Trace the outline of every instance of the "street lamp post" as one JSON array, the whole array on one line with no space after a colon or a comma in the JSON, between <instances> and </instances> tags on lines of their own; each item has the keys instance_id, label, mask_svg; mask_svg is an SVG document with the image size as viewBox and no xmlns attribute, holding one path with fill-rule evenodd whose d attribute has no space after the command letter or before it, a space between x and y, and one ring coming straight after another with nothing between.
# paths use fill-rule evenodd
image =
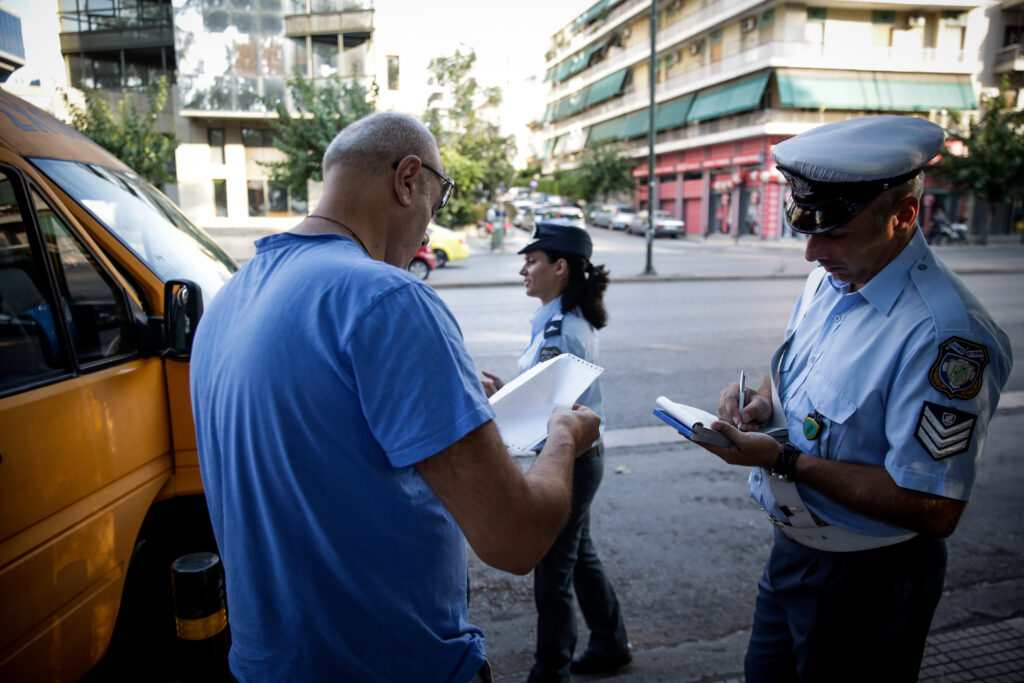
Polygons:
<instances>
[{"instance_id":1,"label":"street lamp post","mask_svg":"<svg viewBox=\"0 0 1024 683\"><path fill-rule=\"evenodd\" d=\"M656 56L657 12L657 0L651 1L650 29L649 104L648 135L649 146L648 163L648 219L646 241L646 265L644 275L656 275L652 260L654 231L654 217L656 197L655 160L655 92L657 60Z\"/></svg>"}]
</instances>

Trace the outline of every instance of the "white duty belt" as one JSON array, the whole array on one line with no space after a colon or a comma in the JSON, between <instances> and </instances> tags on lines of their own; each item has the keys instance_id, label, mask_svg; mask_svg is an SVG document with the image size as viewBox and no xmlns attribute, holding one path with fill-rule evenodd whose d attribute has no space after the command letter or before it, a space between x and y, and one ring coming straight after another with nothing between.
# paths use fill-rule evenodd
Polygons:
<instances>
[{"instance_id":1,"label":"white duty belt","mask_svg":"<svg viewBox=\"0 0 1024 683\"><path fill-rule=\"evenodd\" d=\"M761 468L777 504L784 514L786 519L780 519L767 510L763 510L776 528L791 540L818 550L834 552L848 552L874 549L903 542L918 535L912 532L895 536L871 536L826 523L813 516L802 499L795 483L780 478ZM785 413L782 407L777 388L778 377L777 372L788 346L789 339L773 355L770 367L772 390L772 427L787 427ZM815 289L821 280L810 278L801 301L801 310L798 315L797 326L801 322L810 297L812 283Z\"/></svg>"}]
</instances>

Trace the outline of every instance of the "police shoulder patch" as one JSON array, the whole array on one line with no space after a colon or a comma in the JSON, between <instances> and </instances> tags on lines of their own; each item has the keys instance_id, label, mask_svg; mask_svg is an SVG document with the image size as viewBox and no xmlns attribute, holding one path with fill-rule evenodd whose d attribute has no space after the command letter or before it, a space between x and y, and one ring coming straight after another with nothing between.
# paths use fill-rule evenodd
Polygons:
<instances>
[{"instance_id":1,"label":"police shoulder patch","mask_svg":"<svg viewBox=\"0 0 1024 683\"><path fill-rule=\"evenodd\" d=\"M544 338L546 339L551 337L560 336L562 332L562 318L551 320L546 323L544 329Z\"/></svg>"},{"instance_id":2,"label":"police shoulder patch","mask_svg":"<svg viewBox=\"0 0 1024 683\"><path fill-rule=\"evenodd\" d=\"M978 415L925 401L916 428L915 437L934 460L940 460L966 452L969 448Z\"/></svg>"},{"instance_id":3,"label":"police shoulder patch","mask_svg":"<svg viewBox=\"0 0 1024 683\"><path fill-rule=\"evenodd\" d=\"M542 362L549 360L562 354L561 350L558 347L552 346L540 348L539 357L539 361Z\"/></svg>"},{"instance_id":4,"label":"police shoulder patch","mask_svg":"<svg viewBox=\"0 0 1024 683\"><path fill-rule=\"evenodd\" d=\"M936 389L950 398L969 399L977 395L981 389L984 370L989 362L989 355L985 346L954 336L940 344L938 356L929 373L929 383Z\"/></svg>"}]
</instances>

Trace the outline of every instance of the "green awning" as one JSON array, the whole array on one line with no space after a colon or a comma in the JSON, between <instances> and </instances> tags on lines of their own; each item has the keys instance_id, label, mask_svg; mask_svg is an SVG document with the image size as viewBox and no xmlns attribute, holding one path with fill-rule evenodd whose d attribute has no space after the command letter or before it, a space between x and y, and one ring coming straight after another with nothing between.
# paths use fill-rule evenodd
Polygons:
<instances>
[{"instance_id":1,"label":"green awning","mask_svg":"<svg viewBox=\"0 0 1024 683\"><path fill-rule=\"evenodd\" d=\"M596 124L589 129L588 145L592 145L601 143L610 140L620 139L626 122L627 116L621 116Z\"/></svg>"},{"instance_id":2,"label":"green awning","mask_svg":"<svg viewBox=\"0 0 1024 683\"><path fill-rule=\"evenodd\" d=\"M687 117L687 122L701 121L713 118L756 108L762 96L771 72L767 72L715 89L701 92L695 97Z\"/></svg>"},{"instance_id":3,"label":"green awning","mask_svg":"<svg viewBox=\"0 0 1024 683\"><path fill-rule=\"evenodd\" d=\"M621 139L627 139L647 134L649 121L649 113L647 109L628 115L619 137Z\"/></svg>"},{"instance_id":4,"label":"green awning","mask_svg":"<svg viewBox=\"0 0 1024 683\"><path fill-rule=\"evenodd\" d=\"M967 110L976 108L974 93L968 77L944 76L912 80L892 74L872 73L854 73L826 76L779 70L776 75L781 105L790 107L814 109L839 109L881 111L926 111L936 109Z\"/></svg>"},{"instance_id":5,"label":"green awning","mask_svg":"<svg viewBox=\"0 0 1024 683\"><path fill-rule=\"evenodd\" d=\"M581 111L587 106L589 88L573 94L568 99L568 105L564 116L570 116Z\"/></svg>"},{"instance_id":6,"label":"green awning","mask_svg":"<svg viewBox=\"0 0 1024 683\"><path fill-rule=\"evenodd\" d=\"M695 97L691 94L657 105L655 117L655 130L659 131L683 125L684 124L691 105Z\"/></svg>"},{"instance_id":7,"label":"green awning","mask_svg":"<svg viewBox=\"0 0 1024 683\"><path fill-rule=\"evenodd\" d=\"M577 52L556 67L552 76L552 82L557 83L585 69L589 64L591 58L594 53L602 48L607 44L608 40L606 39Z\"/></svg>"},{"instance_id":8,"label":"green awning","mask_svg":"<svg viewBox=\"0 0 1024 683\"><path fill-rule=\"evenodd\" d=\"M556 143L558 138L552 138L544 142L544 146L539 156L539 160L544 160L549 157Z\"/></svg>"},{"instance_id":9,"label":"green awning","mask_svg":"<svg viewBox=\"0 0 1024 683\"><path fill-rule=\"evenodd\" d=\"M584 26L595 18L600 15L603 10L610 4L611 0L601 0L585 11L574 21L572 30L575 31Z\"/></svg>"},{"instance_id":10,"label":"green awning","mask_svg":"<svg viewBox=\"0 0 1024 683\"><path fill-rule=\"evenodd\" d=\"M591 106L608 99L618 94L621 89L627 73L627 69L622 69L594 83L589 89L589 93L586 106Z\"/></svg>"}]
</instances>

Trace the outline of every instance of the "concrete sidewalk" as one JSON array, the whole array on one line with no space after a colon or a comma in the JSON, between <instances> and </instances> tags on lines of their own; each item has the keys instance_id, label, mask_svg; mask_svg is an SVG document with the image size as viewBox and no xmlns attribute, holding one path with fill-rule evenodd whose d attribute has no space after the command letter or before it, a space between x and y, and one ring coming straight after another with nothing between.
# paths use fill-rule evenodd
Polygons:
<instances>
[{"instance_id":1,"label":"concrete sidewalk","mask_svg":"<svg viewBox=\"0 0 1024 683\"><path fill-rule=\"evenodd\" d=\"M978 608L974 613L974 622L967 625L957 619L953 625L948 614L937 614L927 641L918 681L933 683L948 683L964 681L994 681L1007 683L1024 681L1024 619L1018 617L993 620ZM615 680L624 683L743 683L742 668L749 630L732 633L716 641L693 640L671 647L647 649L637 654L632 664L615 677L578 677L582 680ZM671 427L657 426L609 430L603 438L611 458L615 449L671 443L679 438ZM1012 391L1002 395L997 413L1007 419L1009 414L1019 414L1024 407L1024 391ZM1005 595L1006 587L990 587L994 594ZM498 676L495 681L516 680L514 676Z\"/></svg>"}]
</instances>

